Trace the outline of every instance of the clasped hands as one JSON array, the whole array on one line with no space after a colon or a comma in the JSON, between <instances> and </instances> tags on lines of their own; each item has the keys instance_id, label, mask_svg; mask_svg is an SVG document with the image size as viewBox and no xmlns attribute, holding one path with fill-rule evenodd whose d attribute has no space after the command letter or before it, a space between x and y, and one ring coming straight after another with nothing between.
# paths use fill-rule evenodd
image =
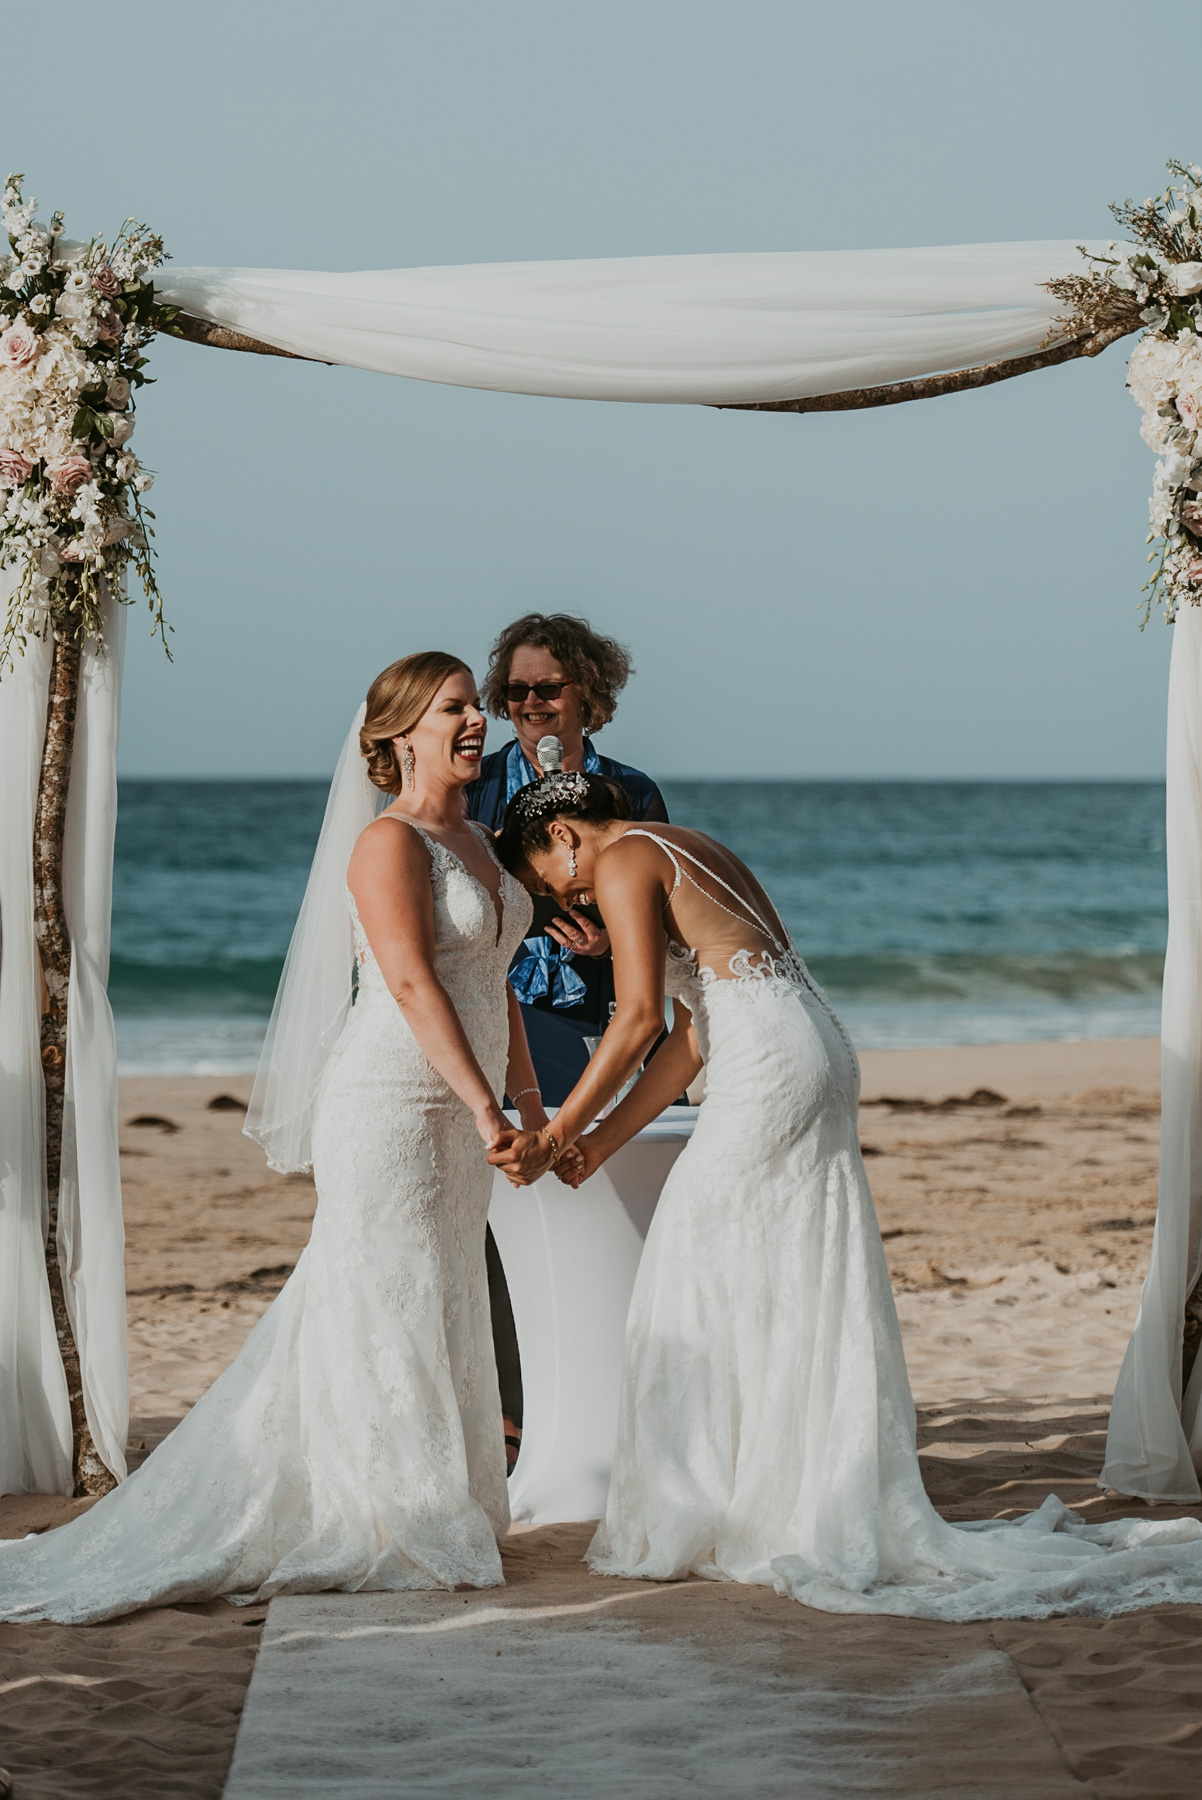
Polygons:
<instances>
[{"instance_id":1,"label":"clasped hands","mask_svg":"<svg viewBox=\"0 0 1202 1800\"><path fill-rule=\"evenodd\" d=\"M575 1190L592 1173L595 1160L589 1155L587 1138L567 1148L556 1159L553 1145L544 1130L525 1130L507 1125L494 1139L488 1148L488 1162L502 1172L512 1185L519 1187L532 1184L553 1167L557 1179Z\"/></svg>"}]
</instances>

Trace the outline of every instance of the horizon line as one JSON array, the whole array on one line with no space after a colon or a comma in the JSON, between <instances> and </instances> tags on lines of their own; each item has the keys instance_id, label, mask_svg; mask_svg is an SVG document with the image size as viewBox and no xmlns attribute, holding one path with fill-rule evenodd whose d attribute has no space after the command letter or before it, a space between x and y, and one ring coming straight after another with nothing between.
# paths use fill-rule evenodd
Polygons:
<instances>
[{"instance_id":1,"label":"horizon line","mask_svg":"<svg viewBox=\"0 0 1202 1800\"><path fill-rule=\"evenodd\" d=\"M658 783L722 785L903 785L935 784L944 785L1165 785L1165 774L851 774L716 774L695 773L658 773L652 778ZM329 783L334 771L286 773L129 773L117 770L117 780L128 782L210 783Z\"/></svg>"}]
</instances>

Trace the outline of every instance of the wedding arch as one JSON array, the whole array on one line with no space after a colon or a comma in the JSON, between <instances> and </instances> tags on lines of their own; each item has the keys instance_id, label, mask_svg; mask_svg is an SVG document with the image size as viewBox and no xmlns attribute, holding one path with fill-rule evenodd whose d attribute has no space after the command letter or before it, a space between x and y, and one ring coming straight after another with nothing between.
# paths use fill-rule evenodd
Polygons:
<instances>
[{"instance_id":1,"label":"wedding arch","mask_svg":"<svg viewBox=\"0 0 1202 1800\"><path fill-rule=\"evenodd\" d=\"M1163 196L1113 209L1130 242L1042 241L882 251L701 255L337 273L163 266L162 240L129 220L114 241L69 242L59 213L44 227L13 176L2 197L11 255L0 259L0 587L6 618L0 678L0 762L9 792L0 837L0 1110L0 1491L101 1492L123 1474L128 1405L115 1048L107 980L122 638L129 573L139 578L160 627L146 476L129 444L150 339L164 331L202 346L354 366L420 380L554 397L797 412L862 409L968 390L1088 355L1141 331L1128 376L1157 465L1151 510L1152 575L1146 593L1175 625L1168 704L1167 829L1170 917L1163 1004L1161 1174L1150 1270L1113 1404L1104 1481L1128 1494L1190 1503L1202 1488L1202 971L1202 168L1177 164Z\"/></svg>"}]
</instances>

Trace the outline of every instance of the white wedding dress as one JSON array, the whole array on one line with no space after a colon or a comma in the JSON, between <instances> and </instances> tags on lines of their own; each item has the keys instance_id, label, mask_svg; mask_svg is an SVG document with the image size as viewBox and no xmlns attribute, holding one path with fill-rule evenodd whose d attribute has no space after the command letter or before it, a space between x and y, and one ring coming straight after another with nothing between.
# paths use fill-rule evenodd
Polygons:
<instances>
[{"instance_id":1,"label":"white wedding dress","mask_svg":"<svg viewBox=\"0 0 1202 1800\"><path fill-rule=\"evenodd\" d=\"M625 1384L607 1512L587 1555L598 1574L671 1579L690 1574L769 1585L820 1610L903 1614L952 1620L1119 1612L1167 1601L1202 1601L1202 1521L1122 1520L1090 1527L1054 1499L1019 1523L952 1526L937 1515L924 1493L916 1451L915 1416L882 1243L858 1143L859 1069L851 1043L790 942L783 943L711 869L655 833L633 829L661 844L682 878L698 883L681 858L704 870L708 898L731 913L710 885L717 882L776 947L776 954L742 950L722 978L677 944L668 949L668 992L691 1011L706 1069L706 1093L693 1137L669 1174L647 1238L628 1317Z\"/></svg>"},{"instance_id":2,"label":"white wedding dress","mask_svg":"<svg viewBox=\"0 0 1202 1800\"><path fill-rule=\"evenodd\" d=\"M228 1369L136 1473L77 1520L53 1532L0 1546L0 1618L88 1623L144 1606L225 1596L263 1599L281 1593L501 1585L498 1539L509 1529L505 1457L485 1272L485 1228L493 1175L470 1112L429 1064L385 985L351 903L358 968L358 997L325 1071L312 1135L318 1203L310 1241L289 1281ZM511 875L500 873L500 920L490 895L451 852L423 833L430 854L436 930L436 967L491 1088L503 1092L508 1046L506 971L532 917L529 896Z\"/></svg>"}]
</instances>

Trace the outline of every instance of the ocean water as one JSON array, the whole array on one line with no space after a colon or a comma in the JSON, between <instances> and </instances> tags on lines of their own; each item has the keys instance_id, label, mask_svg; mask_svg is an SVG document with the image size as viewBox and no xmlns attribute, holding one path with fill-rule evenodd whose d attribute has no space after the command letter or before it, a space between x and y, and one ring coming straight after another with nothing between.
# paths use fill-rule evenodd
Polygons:
<instances>
[{"instance_id":1,"label":"ocean water","mask_svg":"<svg viewBox=\"0 0 1202 1800\"><path fill-rule=\"evenodd\" d=\"M671 816L728 842L768 887L804 955L862 1048L1156 1034L1166 925L1162 783L665 782ZM306 781L123 781L117 832L111 984L121 1066L126 1072L229 1073L253 1069L324 810L325 784Z\"/></svg>"}]
</instances>

